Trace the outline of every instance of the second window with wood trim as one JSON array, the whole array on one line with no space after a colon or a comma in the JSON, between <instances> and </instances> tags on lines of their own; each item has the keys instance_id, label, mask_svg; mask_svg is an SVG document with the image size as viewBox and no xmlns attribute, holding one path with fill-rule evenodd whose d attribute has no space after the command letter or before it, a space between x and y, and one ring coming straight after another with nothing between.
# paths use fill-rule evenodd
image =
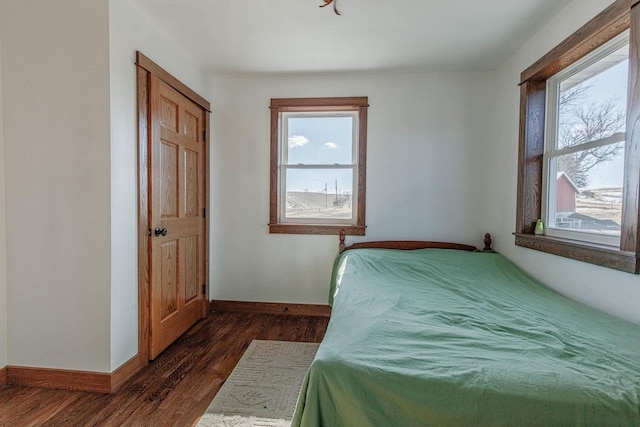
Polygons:
<instances>
[{"instance_id":1,"label":"second window with wood trim","mask_svg":"<svg viewBox=\"0 0 640 427\"><path fill-rule=\"evenodd\" d=\"M640 86L637 82L640 74L640 0L616 0L602 12L521 73L521 111L518 168L518 190L515 241L516 245L636 274L640 273L640 166ZM533 234L538 217L545 219L546 235Z\"/></svg>"},{"instance_id":2,"label":"second window with wood trim","mask_svg":"<svg viewBox=\"0 0 640 427\"><path fill-rule=\"evenodd\" d=\"M343 97L339 98L286 98L272 99L271 104L270 233L316 234L337 234L343 229L347 234L364 235L365 225L366 137L368 97Z\"/></svg>"}]
</instances>

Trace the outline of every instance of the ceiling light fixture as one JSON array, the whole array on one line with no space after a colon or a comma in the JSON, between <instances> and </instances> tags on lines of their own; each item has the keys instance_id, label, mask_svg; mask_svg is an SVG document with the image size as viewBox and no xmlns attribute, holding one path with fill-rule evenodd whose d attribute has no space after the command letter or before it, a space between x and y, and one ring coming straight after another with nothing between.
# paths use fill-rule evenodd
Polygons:
<instances>
[{"instance_id":1,"label":"ceiling light fixture","mask_svg":"<svg viewBox=\"0 0 640 427\"><path fill-rule=\"evenodd\" d=\"M328 6L328 5L333 3L333 7L335 14L340 15L341 15L337 8L337 0L323 0L324 2L324 4L319 6L321 8Z\"/></svg>"}]
</instances>

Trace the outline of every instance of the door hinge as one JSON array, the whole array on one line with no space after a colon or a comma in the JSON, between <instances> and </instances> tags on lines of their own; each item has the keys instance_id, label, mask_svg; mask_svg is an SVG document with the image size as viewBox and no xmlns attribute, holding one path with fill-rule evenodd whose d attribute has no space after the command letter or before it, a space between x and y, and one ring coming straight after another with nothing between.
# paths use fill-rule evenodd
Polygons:
<instances>
[{"instance_id":1,"label":"door hinge","mask_svg":"<svg viewBox=\"0 0 640 427\"><path fill-rule=\"evenodd\" d=\"M206 294L206 284L202 284L202 294Z\"/></svg>"},{"instance_id":2,"label":"door hinge","mask_svg":"<svg viewBox=\"0 0 640 427\"><path fill-rule=\"evenodd\" d=\"M206 218L206 208L203 208L203 218Z\"/></svg>"},{"instance_id":3,"label":"door hinge","mask_svg":"<svg viewBox=\"0 0 640 427\"><path fill-rule=\"evenodd\" d=\"M203 132L203 140L206 140L206 129L204 129Z\"/></svg>"}]
</instances>

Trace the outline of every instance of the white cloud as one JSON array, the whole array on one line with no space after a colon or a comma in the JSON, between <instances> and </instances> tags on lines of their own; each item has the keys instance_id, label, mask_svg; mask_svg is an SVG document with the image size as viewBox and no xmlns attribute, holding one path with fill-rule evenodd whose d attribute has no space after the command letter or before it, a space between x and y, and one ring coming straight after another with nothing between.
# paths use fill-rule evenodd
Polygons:
<instances>
[{"instance_id":1,"label":"white cloud","mask_svg":"<svg viewBox=\"0 0 640 427\"><path fill-rule=\"evenodd\" d=\"M288 140L288 144L289 148L292 148L301 147L305 145L310 142L307 138L301 135L292 135L294 136L290 136Z\"/></svg>"},{"instance_id":2,"label":"white cloud","mask_svg":"<svg viewBox=\"0 0 640 427\"><path fill-rule=\"evenodd\" d=\"M333 142L325 142L324 145L329 148L334 149L338 148L337 147L337 144Z\"/></svg>"}]
</instances>

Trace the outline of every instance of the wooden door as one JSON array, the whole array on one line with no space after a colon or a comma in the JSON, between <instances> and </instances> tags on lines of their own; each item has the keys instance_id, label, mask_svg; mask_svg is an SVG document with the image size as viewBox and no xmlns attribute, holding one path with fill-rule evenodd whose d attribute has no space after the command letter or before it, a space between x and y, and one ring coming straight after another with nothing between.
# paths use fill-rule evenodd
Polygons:
<instances>
[{"instance_id":1,"label":"wooden door","mask_svg":"<svg viewBox=\"0 0 640 427\"><path fill-rule=\"evenodd\" d=\"M153 359L206 313L204 288L205 252L205 150L204 126L206 122L206 111L157 77L150 75L150 142L150 241L150 323L149 358Z\"/></svg>"}]
</instances>

